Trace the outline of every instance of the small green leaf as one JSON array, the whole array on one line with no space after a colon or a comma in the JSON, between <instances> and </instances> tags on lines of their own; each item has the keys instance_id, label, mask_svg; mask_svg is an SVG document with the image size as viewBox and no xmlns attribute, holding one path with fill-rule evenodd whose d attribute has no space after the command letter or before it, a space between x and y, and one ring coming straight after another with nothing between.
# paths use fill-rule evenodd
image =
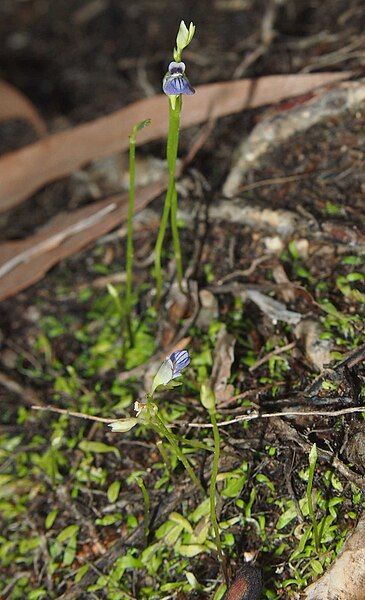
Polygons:
<instances>
[{"instance_id":1,"label":"small green leaf","mask_svg":"<svg viewBox=\"0 0 365 600\"><path fill-rule=\"evenodd\" d=\"M96 519L95 522L96 525L107 526L111 525L117 522L117 521L121 519L121 515L120 513L117 513L113 514L108 514Z\"/></svg>"},{"instance_id":2,"label":"small green leaf","mask_svg":"<svg viewBox=\"0 0 365 600\"><path fill-rule=\"evenodd\" d=\"M113 452L119 459L120 453L116 447L108 445L102 442L83 440L79 443L79 448L84 451L95 453L106 453Z\"/></svg>"},{"instance_id":3,"label":"small green leaf","mask_svg":"<svg viewBox=\"0 0 365 600\"><path fill-rule=\"evenodd\" d=\"M287 510L281 515L280 516L275 527L279 530L283 529L285 527L293 520L297 517L297 513L293 502L291 504Z\"/></svg>"},{"instance_id":4,"label":"small green leaf","mask_svg":"<svg viewBox=\"0 0 365 600\"><path fill-rule=\"evenodd\" d=\"M78 525L70 525L61 531L56 538L58 542L63 542L73 537L78 533L79 527Z\"/></svg>"},{"instance_id":5,"label":"small green leaf","mask_svg":"<svg viewBox=\"0 0 365 600\"><path fill-rule=\"evenodd\" d=\"M185 575L187 580L189 584L193 590L199 589L201 587L193 572L187 571L185 571Z\"/></svg>"},{"instance_id":6,"label":"small green leaf","mask_svg":"<svg viewBox=\"0 0 365 600\"><path fill-rule=\"evenodd\" d=\"M48 514L45 520L45 527L47 530L51 528L54 523L58 513L58 511L59 510L55 509Z\"/></svg>"},{"instance_id":7,"label":"small green leaf","mask_svg":"<svg viewBox=\"0 0 365 600\"><path fill-rule=\"evenodd\" d=\"M310 564L314 572L318 574L322 574L323 572L323 568L321 563L317 560L312 560Z\"/></svg>"},{"instance_id":8,"label":"small green leaf","mask_svg":"<svg viewBox=\"0 0 365 600\"><path fill-rule=\"evenodd\" d=\"M188 544L190 545L184 544L186 545L182 544L176 547L176 551L182 556L189 558L190 558L207 551L207 549L204 545L196 544Z\"/></svg>"},{"instance_id":9,"label":"small green leaf","mask_svg":"<svg viewBox=\"0 0 365 600\"><path fill-rule=\"evenodd\" d=\"M72 564L75 558L76 554L77 543L76 540L76 534L69 539L69 540L65 549L62 562L64 566L68 566Z\"/></svg>"},{"instance_id":10,"label":"small green leaf","mask_svg":"<svg viewBox=\"0 0 365 600\"><path fill-rule=\"evenodd\" d=\"M169 516L169 519L173 522L180 525L181 527L189 533L193 533L193 529L191 525L187 519L180 514L176 512L172 512Z\"/></svg>"},{"instance_id":11,"label":"small green leaf","mask_svg":"<svg viewBox=\"0 0 365 600\"><path fill-rule=\"evenodd\" d=\"M86 564L82 566L77 570L74 580L74 582L77 583L81 580L88 571L89 569L89 565Z\"/></svg>"},{"instance_id":12,"label":"small green leaf","mask_svg":"<svg viewBox=\"0 0 365 600\"><path fill-rule=\"evenodd\" d=\"M119 494L121 485L120 481L115 480L109 487L107 491L107 496L110 503L114 503L117 499Z\"/></svg>"}]
</instances>

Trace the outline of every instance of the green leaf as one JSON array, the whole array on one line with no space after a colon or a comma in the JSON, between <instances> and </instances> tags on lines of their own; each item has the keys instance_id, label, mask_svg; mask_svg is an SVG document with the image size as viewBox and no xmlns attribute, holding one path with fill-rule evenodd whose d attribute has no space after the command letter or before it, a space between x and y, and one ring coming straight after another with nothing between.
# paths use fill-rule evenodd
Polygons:
<instances>
[{"instance_id":1,"label":"green leaf","mask_svg":"<svg viewBox=\"0 0 365 600\"><path fill-rule=\"evenodd\" d=\"M107 491L107 496L110 503L114 503L117 499L119 494L121 485L120 481L115 480L109 487Z\"/></svg>"},{"instance_id":2,"label":"green leaf","mask_svg":"<svg viewBox=\"0 0 365 600\"><path fill-rule=\"evenodd\" d=\"M193 529L191 525L187 519L180 514L176 512L172 512L169 516L169 519L173 522L180 525L183 529L189 533L193 533Z\"/></svg>"},{"instance_id":3,"label":"green leaf","mask_svg":"<svg viewBox=\"0 0 365 600\"><path fill-rule=\"evenodd\" d=\"M76 538L76 534L74 534L69 540L65 549L62 562L64 566L68 566L72 564L75 558L76 554L77 543Z\"/></svg>"},{"instance_id":4,"label":"green leaf","mask_svg":"<svg viewBox=\"0 0 365 600\"><path fill-rule=\"evenodd\" d=\"M212 600L222 600L223 597L226 591L227 587L225 583L221 583L215 592Z\"/></svg>"},{"instance_id":5,"label":"green leaf","mask_svg":"<svg viewBox=\"0 0 365 600\"><path fill-rule=\"evenodd\" d=\"M246 481L246 476L235 475L229 478L227 483L221 494L223 497L230 498L234 498L238 496L241 492Z\"/></svg>"},{"instance_id":6,"label":"green leaf","mask_svg":"<svg viewBox=\"0 0 365 600\"><path fill-rule=\"evenodd\" d=\"M54 523L58 513L58 511L59 510L55 509L48 514L45 520L45 527L47 530L51 528Z\"/></svg>"},{"instance_id":7,"label":"green leaf","mask_svg":"<svg viewBox=\"0 0 365 600\"><path fill-rule=\"evenodd\" d=\"M172 526L170 530L168 531L164 537L164 538L166 545L170 546L174 546L181 535L183 531L183 527L180 526L182 525L177 525L177 524Z\"/></svg>"},{"instance_id":8,"label":"green leaf","mask_svg":"<svg viewBox=\"0 0 365 600\"><path fill-rule=\"evenodd\" d=\"M74 580L75 583L78 583L84 576L88 571L89 569L89 565L85 564L77 570Z\"/></svg>"},{"instance_id":9,"label":"green leaf","mask_svg":"<svg viewBox=\"0 0 365 600\"><path fill-rule=\"evenodd\" d=\"M63 542L68 540L72 537L73 537L77 534L79 530L79 526L77 525L70 525L61 531L56 538L58 542Z\"/></svg>"},{"instance_id":10,"label":"green leaf","mask_svg":"<svg viewBox=\"0 0 365 600\"><path fill-rule=\"evenodd\" d=\"M201 502L197 507L190 515L189 517L192 522L195 523L197 522L203 517L210 514L210 502L209 498L207 498Z\"/></svg>"},{"instance_id":11,"label":"green leaf","mask_svg":"<svg viewBox=\"0 0 365 600\"><path fill-rule=\"evenodd\" d=\"M111 525L115 523L122 518L120 513L116 513L114 514L109 514L103 516L103 517L95 519L95 524L103 526L107 526Z\"/></svg>"},{"instance_id":12,"label":"green leaf","mask_svg":"<svg viewBox=\"0 0 365 600\"><path fill-rule=\"evenodd\" d=\"M113 452L120 459L120 452L116 447L108 445L102 442L84 440L79 443L79 448L85 452L100 453L106 453Z\"/></svg>"},{"instance_id":13,"label":"green leaf","mask_svg":"<svg viewBox=\"0 0 365 600\"><path fill-rule=\"evenodd\" d=\"M318 574L322 574L323 572L323 568L321 563L317 560L312 560L310 563L311 566L314 572Z\"/></svg>"},{"instance_id":14,"label":"green leaf","mask_svg":"<svg viewBox=\"0 0 365 600\"><path fill-rule=\"evenodd\" d=\"M190 558L207 551L207 549L204 545L198 544L188 544L190 545L184 544L186 545L182 544L176 547L176 551L182 556Z\"/></svg>"},{"instance_id":15,"label":"green leaf","mask_svg":"<svg viewBox=\"0 0 365 600\"><path fill-rule=\"evenodd\" d=\"M293 520L297 517L297 513L293 502L291 504L287 510L281 515L280 516L275 527L279 530L283 529L285 527Z\"/></svg>"}]
</instances>

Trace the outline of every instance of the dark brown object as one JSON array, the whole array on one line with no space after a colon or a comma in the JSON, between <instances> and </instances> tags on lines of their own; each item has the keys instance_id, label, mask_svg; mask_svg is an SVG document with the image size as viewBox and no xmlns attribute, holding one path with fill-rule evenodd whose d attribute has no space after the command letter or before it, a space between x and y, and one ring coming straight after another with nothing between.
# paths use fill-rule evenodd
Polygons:
<instances>
[{"instance_id":1,"label":"dark brown object","mask_svg":"<svg viewBox=\"0 0 365 600\"><path fill-rule=\"evenodd\" d=\"M244 565L237 573L235 578L224 597L224 600L257 600L260 598L263 586L261 572L258 568L248 565Z\"/></svg>"}]
</instances>

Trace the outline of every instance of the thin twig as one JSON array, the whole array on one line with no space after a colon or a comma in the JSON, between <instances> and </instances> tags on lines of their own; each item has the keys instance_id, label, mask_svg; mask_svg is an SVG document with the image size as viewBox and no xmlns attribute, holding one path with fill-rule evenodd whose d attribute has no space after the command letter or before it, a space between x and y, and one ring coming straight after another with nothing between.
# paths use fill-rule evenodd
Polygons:
<instances>
[{"instance_id":1,"label":"thin twig","mask_svg":"<svg viewBox=\"0 0 365 600\"><path fill-rule=\"evenodd\" d=\"M289 411L269 413L253 413L249 415L242 415L230 420L216 423L218 427L224 427L239 422L259 419L292 416L324 416L335 417L347 414L354 413L365 412L365 406L361 407L354 407L332 411ZM116 418L105 418L88 415L84 413L76 412L66 409L62 409L49 406L42 406L34 405L30 408L34 410L56 412L54 413L62 414L78 418L106 423L110 423L119 420ZM193 428L212 428L212 423L193 423L185 421L175 421L175 425L186 425Z\"/></svg>"},{"instance_id":2,"label":"thin twig","mask_svg":"<svg viewBox=\"0 0 365 600\"><path fill-rule=\"evenodd\" d=\"M254 363L249 369L250 373L256 369L263 364L267 362L273 357L292 349L296 346L296 342L293 342L289 343L284 346L275 348L275 349Z\"/></svg>"},{"instance_id":3,"label":"thin twig","mask_svg":"<svg viewBox=\"0 0 365 600\"><path fill-rule=\"evenodd\" d=\"M354 413L365 412L365 406L360 407L354 407L332 411L289 411L269 413L253 413L249 415L241 415L231 420L219 422L217 423L218 427L224 427L238 422L247 421L258 419L272 418L290 416L324 416L335 417L347 414ZM175 421L175 425L186 425L193 428L212 428L211 423L192 423L185 421Z\"/></svg>"},{"instance_id":4,"label":"thin twig","mask_svg":"<svg viewBox=\"0 0 365 600\"><path fill-rule=\"evenodd\" d=\"M105 418L88 415L87 414L54 407L46 406L33 405L30 407L34 410L43 411L48 411L56 413L70 416L83 419L101 422L106 423L110 423L115 421L119 419L113 418Z\"/></svg>"}]
</instances>

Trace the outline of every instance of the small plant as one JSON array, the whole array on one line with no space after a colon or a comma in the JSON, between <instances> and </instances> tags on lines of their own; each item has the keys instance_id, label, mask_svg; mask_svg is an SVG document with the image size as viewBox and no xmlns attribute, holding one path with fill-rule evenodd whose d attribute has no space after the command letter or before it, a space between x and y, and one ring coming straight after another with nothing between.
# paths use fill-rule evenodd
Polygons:
<instances>
[{"instance_id":1,"label":"small plant","mask_svg":"<svg viewBox=\"0 0 365 600\"><path fill-rule=\"evenodd\" d=\"M154 400L155 392L162 389L172 389L180 384L174 380L181 375L181 371L190 363L189 353L186 350L174 352L168 356L162 364L156 374L153 381L150 393L147 393L145 402L135 402L134 408L136 412L136 416L117 420L108 424L113 432L127 432L138 424L142 424L152 427L161 437L165 437L175 453L184 466L190 477L197 488L204 492L204 488L195 473L192 466L180 448L178 437L170 430L165 421Z\"/></svg>"},{"instance_id":2,"label":"small plant","mask_svg":"<svg viewBox=\"0 0 365 600\"><path fill-rule=\"evenodd\" d=\"M173 54L174 61L170 63L163 81L163 91L169 98L169 126L167 144L168 184L160 227L155 248L155 262L156 296L158 302L162 293L162 283L161 254L169 217L171 212L171 226L178 281L181 289L183 276L182 257L177 221L176 163L177 159L182 101L182 95L191 95L195 93L185 74L185 65L182 61L182 51L190 44L195 32L195 26L191 22L188 29L183 20L180 25L176 40L176 47Z\"/></svg>"}]
</instances>

